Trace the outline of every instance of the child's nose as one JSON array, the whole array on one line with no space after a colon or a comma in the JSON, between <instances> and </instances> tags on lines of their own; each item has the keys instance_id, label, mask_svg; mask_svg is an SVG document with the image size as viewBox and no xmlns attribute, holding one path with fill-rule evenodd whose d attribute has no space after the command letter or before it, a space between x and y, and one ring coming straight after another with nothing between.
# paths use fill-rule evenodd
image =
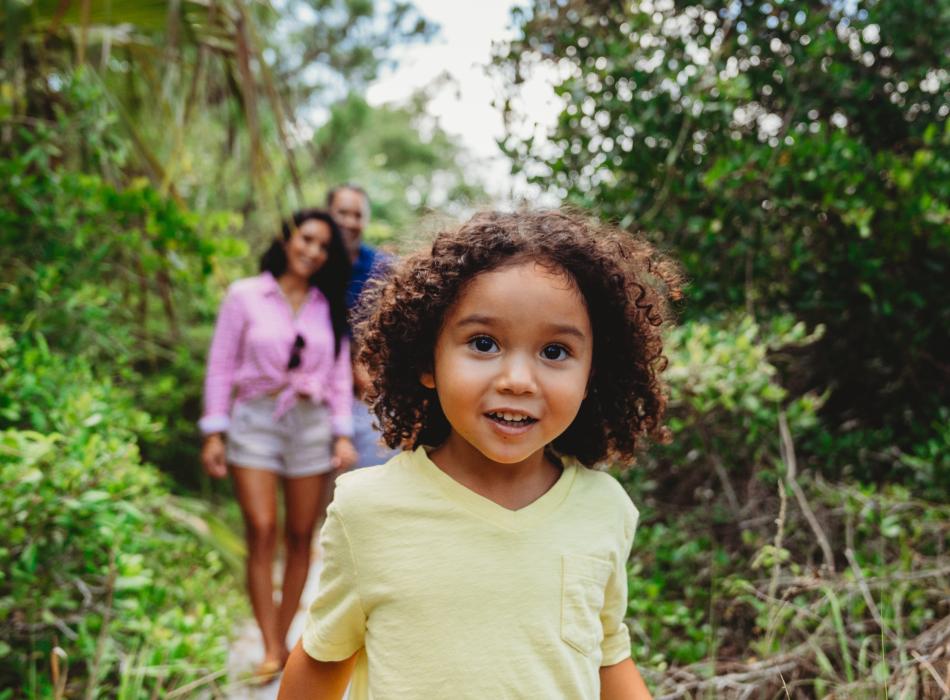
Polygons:
<instances>
[{"instance_id":1,"label":"child's nose","mask_svg":"<svg viewBox=\"0 0 950 700\"><path fill-rule=\"evenodd\" d=\"M498 377L497 386L498 390L505 393L521 394L526 393L532 393L537 390L536 382L530 359L514 355L507 358Z\"/></svg>"}]
</instances>

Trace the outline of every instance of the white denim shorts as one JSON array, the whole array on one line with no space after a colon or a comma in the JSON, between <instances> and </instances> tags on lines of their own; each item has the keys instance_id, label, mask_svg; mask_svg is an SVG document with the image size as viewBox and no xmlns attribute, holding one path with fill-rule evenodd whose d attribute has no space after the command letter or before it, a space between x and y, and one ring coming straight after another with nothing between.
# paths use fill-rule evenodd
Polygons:
<instances>
[{"instance_id":1,"label":"white denim shorts","mask_svg":"<svg viewBox=\"0 0 950 700\"><path fill-rule=\"evenodd\" d=\"M276 397L262 396L237 404L232 412L226 447L227 463L238 466L272 471L284 477L291 478L327 473L332 470L332 432L329 410L325 404L301 399L285 414L278 419L274 418Z\"/></svg>"}]
</instances>

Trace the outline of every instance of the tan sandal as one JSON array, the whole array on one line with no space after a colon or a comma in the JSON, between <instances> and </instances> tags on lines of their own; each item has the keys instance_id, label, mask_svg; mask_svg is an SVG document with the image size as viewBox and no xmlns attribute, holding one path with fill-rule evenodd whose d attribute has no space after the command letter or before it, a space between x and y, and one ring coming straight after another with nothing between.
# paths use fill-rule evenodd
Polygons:
<instances>
[{"instance_id":1,"label":"tan sandal","mask_svg":"<svg viewBox=\"0 0 950 700\"><path fill-rule=\"evenodd\" d=\"M269 684L278 678L283 668L283 664L277 660L264 660L255 669L252 676L251 681L254 685L264 686Z\"/></svg>"}]
</instances>

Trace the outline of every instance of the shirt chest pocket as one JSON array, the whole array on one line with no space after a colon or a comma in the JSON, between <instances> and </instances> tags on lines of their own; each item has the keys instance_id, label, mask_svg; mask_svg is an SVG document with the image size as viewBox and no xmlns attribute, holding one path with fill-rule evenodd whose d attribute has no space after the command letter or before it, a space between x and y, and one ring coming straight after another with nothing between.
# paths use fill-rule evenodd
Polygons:
<instances>
[{"instance_id":1,"label":"shirt chest pocket","mask_svg":"<svg viewBox=\"0 0 950 700\"><path fill-rule=\"evenodd\" d=\"M561 631L561 639L583 655L589 655L599 646L603 638L603 632L600 614L603 607L606 586L613 567L611 561L582 555L564 554L562 558Z\"/></svg>"}]
</instances>

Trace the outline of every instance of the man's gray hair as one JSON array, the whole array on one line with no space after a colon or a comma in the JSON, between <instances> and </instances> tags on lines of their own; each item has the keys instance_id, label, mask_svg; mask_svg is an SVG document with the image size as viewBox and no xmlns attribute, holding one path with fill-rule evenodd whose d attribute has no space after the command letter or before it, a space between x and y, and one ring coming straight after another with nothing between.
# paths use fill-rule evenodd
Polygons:
<instances>
[{"instance_id":1,"label":"man's gray hair","mask_svg":"<svg viewBox=\"0 0 950 700\"><path fill-rule=\"evenodd\" d=\"M332 207L336 194L341 191L348 190L359 193L364 199L368 208L370 201L367 193L363 187L354 183L344 183L331 188L328 192L326 198L326 207Z\"/></svg>"}]
</instances>

